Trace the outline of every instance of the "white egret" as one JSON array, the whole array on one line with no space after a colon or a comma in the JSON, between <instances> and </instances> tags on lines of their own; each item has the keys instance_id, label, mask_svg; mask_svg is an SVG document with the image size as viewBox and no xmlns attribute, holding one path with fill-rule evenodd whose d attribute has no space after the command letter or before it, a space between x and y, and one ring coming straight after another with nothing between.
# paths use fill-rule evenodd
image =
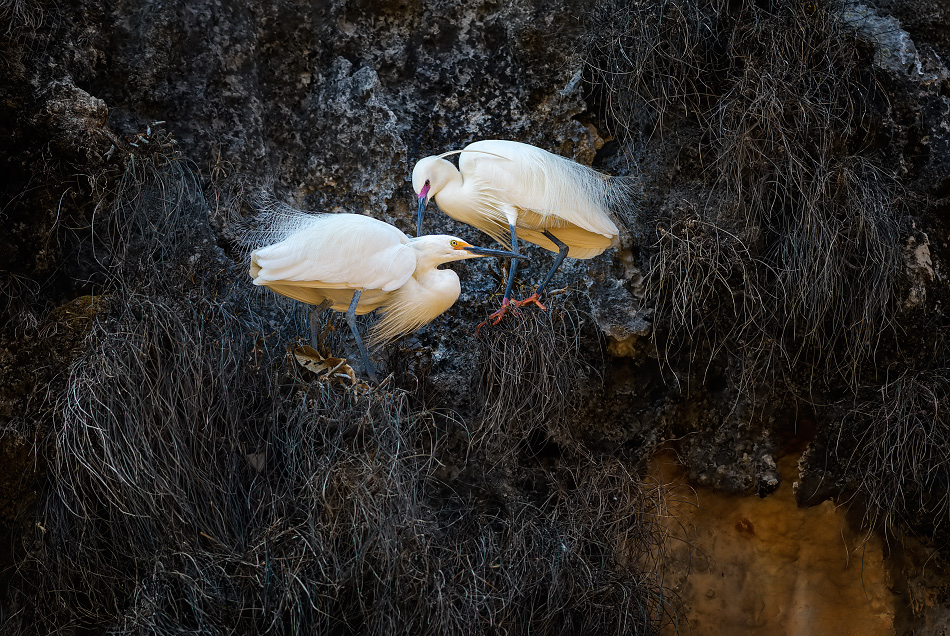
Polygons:
<instances>
[{"instance_id":1,"label":"white egret","mask_svg":"<svg viewBox=\"0 0 950 636\"><path fill-rule=\"evenodd\" d=\"M425 206L433 197L441 210L452 218L475 227L518 252L518 238L557 253L553 266L530 298L511 303L517 307L531 302L542 308L540 294L566 256L582 259L592 258L615 244L619 231L608 210L627 192L624 183L573 161L524 143L501 140L485 140L470 144L461 150L423 158L416 163L412 175L413 188L418 196L417 236L421 234ZM495 324L502 319L508 308L517 262L511 263L502 307L488 318ZM460 153L458 169L443 157Z\"/></svg>"},{"instance_id":2,"label":"white egret","mask_svg":"<svg viewBox=\"0 0 950 636\"><path fill-rule=\"evenodd\" d=\"M354 317L380 308L384 315L371 332L370 344L380 344L420 328L450 308L459 297L461 289L458 275L450 269L438 269L439 264L483 256L525 257L511 252L476 247L458 238L444 235L431 235L411 239L396 227L370 217L356 214L297 214L285 230L283 240L254 251L251 256L250 274L255 285L264 286L279 294L307 303L345 313L369 375L375 381L375 375Z\"/></svg>"}]
</instances>

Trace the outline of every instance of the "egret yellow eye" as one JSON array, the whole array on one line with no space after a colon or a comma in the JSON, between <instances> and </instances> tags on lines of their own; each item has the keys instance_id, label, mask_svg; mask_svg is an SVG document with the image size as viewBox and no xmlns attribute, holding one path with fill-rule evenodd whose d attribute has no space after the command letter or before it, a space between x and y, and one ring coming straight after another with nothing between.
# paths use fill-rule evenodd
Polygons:
<instances>
[{"instance_id":1,"label":"egret yellow eye","mask_svg":"<svg viewBox=\"0 0 950 636\"><path fill-rule=\"evenodd\" d=\"M458 241L456 240L452 240L450 243L451 247L455 248L456 247L458 246Z\"/></svg>"}]
</instances>

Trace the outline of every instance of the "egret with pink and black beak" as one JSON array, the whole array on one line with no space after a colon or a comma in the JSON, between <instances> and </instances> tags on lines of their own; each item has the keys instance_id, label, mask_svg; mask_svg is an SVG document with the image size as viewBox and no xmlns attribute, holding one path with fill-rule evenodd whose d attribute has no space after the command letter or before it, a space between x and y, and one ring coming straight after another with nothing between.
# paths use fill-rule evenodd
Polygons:
<instances>
[{"instance_id":1,"label":"egret with pink and black beak","mask_svg":"<svg viewBox=\"0 0 950 636\"><path fill-rule=\"evenodd\" d=\"M593 258L617 243L619 232L611 211L626 200L628 191L624 180L605 175L584 165L524 143L502 140L486 140L470 144L461 150L423 158L416 163L412 173L412 186L418 197L417 235L421 235L426 204L433 198L440 209L451 218L473 226L519 253L518 238L557 253L552 267L531 296L521 301L511 301L511 292L518 261L511 262L501 308L487 319L496 325L512 305L518 307L532 303L545 310L539 299L542 292L566 257L585 259ZM444 157L460 153L458 169Z\"/></svg>"}]
</instances>

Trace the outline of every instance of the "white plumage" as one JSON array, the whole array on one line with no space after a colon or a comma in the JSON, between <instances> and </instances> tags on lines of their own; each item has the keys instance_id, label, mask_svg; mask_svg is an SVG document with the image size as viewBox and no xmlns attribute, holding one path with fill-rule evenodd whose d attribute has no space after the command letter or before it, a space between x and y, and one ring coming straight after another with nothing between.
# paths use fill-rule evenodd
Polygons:
<instances>
[{"instance_id":1,"label":"white plumage","mask_svg":"<svg viewBox=\"0 0 950 636\"><path fill-rule=\"evenodd\" d=\"M609 211L628 195L623 181L602 174L590 168L528 144L503 140L485 140L470 144L462 150L424 158L415 165L412 176L413 187L419 198L417 234L421 234L425 205L433 197L441 210L452 218L475 227L518 252L517 237L559 254L554 265L533 296L519 304L538 301L540 292L566 256L582 259L595 257L616 243L619 231ZM502 307L493 317L501 318L509 301L516 263L512 263ZM443 157L459 153L459 169Z\"/></svg>"},{"instance_id":2,"label":"white plumage","mask_svg":"<svg viewBox=\"0 0 950 636\"><path fill-rule=\"evenodd\" d=\"M559 248L542 233L546 229L569 246L568 256L575 258L592 258L611 246L620 232L609 212L615 201L625 195L624 183L576 162L524 143L502 140L485 140L470 144L460 151L459 169L441 156L429 156L417 162L412 175L413 187L418 195L429 181L428 199L434 198L440 209L452 218L478 228L504 244L509 244L509 224L514 221L518 237L557 253Z\"/></svg>"},{"instance_id":3,"label":"white plumage","mask_svg":"<svg viewBox=\"0 0 950 636\"><path fill-rule=\"evenodd\" d=\"M368 369L372 369L352 316L380 309L384 315L371 332L371 342L379 344L418 329L451 307L459 297L461 289L458 275L450 269L438 269L439 264L482 256L507 256L523 258L509 252L479 248L453 236L438 235L410 238L396 227L370 217L356 214L334 214L310 215L298 214L284 221L285 228L273 231L284 237L278 242L255 250L251 255L250 274L255 285L264 286L279 294L314 305L323 305L340 312L345 311Z\"/></svg>"}]
</instances>

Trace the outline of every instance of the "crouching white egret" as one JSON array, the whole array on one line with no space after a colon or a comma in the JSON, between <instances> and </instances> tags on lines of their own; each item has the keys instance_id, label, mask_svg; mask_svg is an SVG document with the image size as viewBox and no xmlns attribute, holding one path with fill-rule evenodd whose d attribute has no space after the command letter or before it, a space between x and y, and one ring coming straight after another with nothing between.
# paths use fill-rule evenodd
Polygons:
<instances>
[{"instance_id":1,"label":"crouching white egret","mask_svg":"<svg viewBox=\"0 0 950 636\"><path fill-rule=\"evenodd\" d=\"M255 285L264 286L279 294L307 303L344 312L370 377L376 382L375 374L356 324L355 317L380 308L384 315L371 332L370 341L372 345L383 343L420 328L450 308L461 294L459 276L450 269L438 269L439 264L482 256L525 257L511 252L476 247L456 237L441 235L424 236L411 239L396 227L370 217L356 214L333 214L311 215L300 214L294 217L282 240L254 251L251 256L250 274Z\"/></svg>"},{"instance_id":2,"label":"crouching white egret","mask_svg":"<svg viewBox=\"0 0 950 636\"><path fill-rule=\"evenodd\" d=\"M421 235L425 206L434 197L439 208L451 218L473 226L504 244L510 243L512 250L518 254L518 238L557 253L553 266L529 298L511 303L516 306L532 303L545 310L540 300L541 293L566 256L588 260L615 244L619 231L608 210L627 195L624 182L565 158L524 143L502 140L485 140L472 143L461 150L423 158L416 163L412 175L412 186L418 197L417 235ZM511 263L501 308L488 318L496 325L508 310L517 261ZM444 157L460 153L458 169Z\"/></svg>"}]
</instances>

